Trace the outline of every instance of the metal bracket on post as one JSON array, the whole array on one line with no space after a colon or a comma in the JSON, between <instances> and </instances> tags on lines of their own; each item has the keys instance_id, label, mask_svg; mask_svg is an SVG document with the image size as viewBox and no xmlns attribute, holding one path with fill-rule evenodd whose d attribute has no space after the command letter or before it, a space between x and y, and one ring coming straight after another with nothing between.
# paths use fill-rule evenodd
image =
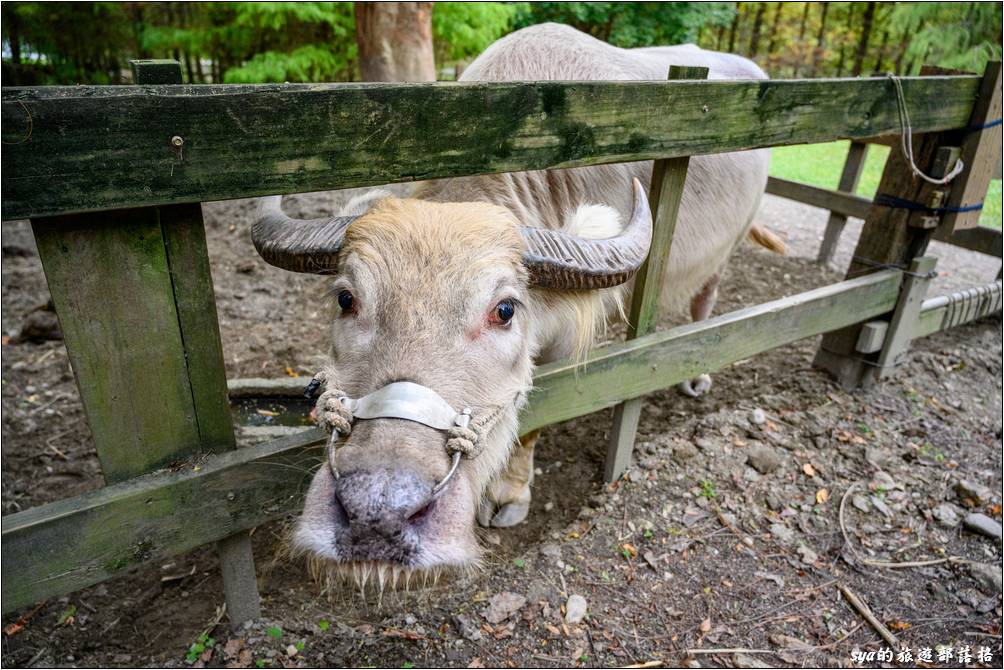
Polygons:
<instances>
[{"instance_id":1,"label":"metal bracket on post","mask_svg":"<svg viewBox=\"0 0 1004 670\"><path fill-rule=\"evenodd\" d=\"M654 231L648 259L636 275L629 317L628 339L639 337L655 330L659 315L660 300L689 162L689 157L655 160L649 196L650 207L654 215ZM604 481L616 481L629 466L643 402L643 398L633 398L615 407L604 470ZM691 79L707 79L708 68L672 66L669 71L668 80Z\"/></svg>"},{"instance_id":2,"label":"metal bracket on post","mask_svg":"<svg viewBox=\"0 0 1004 670\"><path fill-rule=\"evenodd\" d=\"M911 263L900 290L900 295L894 312L887 328L880 352L876 361L864 371L861 383L863 387L867 388L879 380L889 376L909 347L929 285L935 275L936 257L924 256L914 259Z\"/></svg>"}]
</instances>

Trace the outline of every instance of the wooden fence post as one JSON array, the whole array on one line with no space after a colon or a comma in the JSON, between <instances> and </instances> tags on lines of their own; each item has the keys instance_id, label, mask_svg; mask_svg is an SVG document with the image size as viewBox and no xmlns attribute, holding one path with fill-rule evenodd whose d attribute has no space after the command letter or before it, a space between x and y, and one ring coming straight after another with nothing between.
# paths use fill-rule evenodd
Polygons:
<instances>
[{"instance_id":1,"label":"wooden fence post","mask_svg":"<svg viewBox=\"0 0 1004 670\"><path fill-rule=\"evenodd\" d=\"M838 191L854 194L861 176L867 155L868 144L864 142L852 141L850 144L838 187ZM817 262L824 265L830 262L839 243L839 239L847 220L847 215L831 212L827 222L823 240L818 253Z\"/></svg>"},{"instance_id":2,"label":"wooden fence post","mask_svg":"<svg viewBox=\"0 0 1004 670\"><path fill-rule=\"evenodd\" d=\"M40 256L106 482L113 483L134 477L201 453L227 451L235 446L201 205L196 204L153 207L31 219ZM239 622L260 616L256 580L232 576L247 574L246 565L253 565L249 537L244 533L224 541L221 561L231 621ZM133 61L133 74L137 84L181 84L181 65L174 61ZM183 152L183 138L164 137L164 151ZM228 569L236 561L241 561L241 570Z\"/></svg>"},{"instance_id":3,"label":"wooden fence post","mask_svg":"<svg viewBox=\"0 0 1004 670\"><path fill-rule=\"evenodd\" d=\"M632 339L654 331L660 315L660 299L689 162L689 157L655 160L649 194L650 209L654 214L653 236L648 258L636 276L629 316L627 338ZM629 466L643 402L643 398L632 398L615 407L605 465L604 479L608 482L615 481ZM668 80L707 78L708 69L703 67L670 66Z\"/></svg>"},{"instance_id":4,"label":"wooden fence post","mask_svg":"<svg viewBox=\"0 0 1004 670\"><path fill-rule=\"evenodd\" d=\"M894 144L884 170L874 204L870 209L860 236L846 278L857 277L883 268L894 267L906 270L913 260L923 254L942 221L932 210L943 206L950 199L951 185L934 185L915 177L901 149ZM874 378L870 368L874 368L883 352L864 354L856 350L863 324L857 324L825 335L814 360L815 366L829 371L844 388L850 390ZM925 173L937 178L951 170L966 138L967 129L918 135L914 139L914 163ZM973 107L968 127L985 126L991 105L981 105L978 98ZM983 90L988 88L987 80L999 81L1001 68L990 65L985 72ZM887 202L899 200L913 204L909 207L882 205L883 198ZM900 294L900 303L910 298L905 290ZM931 69L921 71L921 75L932 73ZM908 331L903 336L910 339Z\"/></svg>"},{"instance_id":5,"label":"wooden fence post","mask_svg":"<svg viewBox=\"0 0 1004 670\"><path fill-rule=\"evenodd\" d=\"M189 381L203 448L207 451L222 451L237 448L229 408L225 370L201 204L160 207L161 224L170 265L179 325L184 345ZM250 537L246 531L218 541L217 548L230 623L237 624L260 617L260 603ZM181 64L173 60L136 60L131 63L135 84L182 84ZM183 162L184 137L174 136L170 139L172 148Z\"/></svg>"}]
</instances>

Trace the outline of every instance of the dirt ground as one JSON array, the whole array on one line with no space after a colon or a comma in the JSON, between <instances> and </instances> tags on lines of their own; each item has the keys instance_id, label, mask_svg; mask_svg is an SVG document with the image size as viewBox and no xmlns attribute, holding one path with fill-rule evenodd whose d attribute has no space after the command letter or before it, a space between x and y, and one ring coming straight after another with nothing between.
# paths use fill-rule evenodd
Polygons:
<instances>
[{"instance_id":1,"label":"dirt ground","mask_svg":"<svg viewBox=\"0 0 1004 670\"><path fill-rule=\"evenodd\" d=\"M647 398L633 468L612 487L600 482L611 412L601 412L549 428L539 442L531 517L515 529L482 533L489 552L484 568L469 577L376 600L347 592L322 596L300 563L277 560L284 522L257 528L253 535L265 619L236 632L219 623L221 588L213 550L208 547L6 617L1 660L5 666L409 667L619 666L651 662L698 667L857 666L852 654L888 647L837 588L857 594L913 654L932 649L933 665L1001 666L1001 542L969 530L962 520L973 511L1001 520L1002 351L999 318L915 341L909 360L891 380L869 391L846 394L810 365L818 338L810 338L718 371L710 395L694 401L669 390ZM61 341L19 342L16 336L30 311L48 299L45 283L27 224L3 226L2 497L4 515L102 486L100 471ZM208 236L229 377L280 377L287 368L309 375L326 334L323 280L279 271L259 261L249 242L250 201L206 204ZM746 246L738 252L721 293L717 314L839 281L842 272L812 263L826 213L767 196L760 219L787 237L792 253L783 258ZM990 281L1000 261L942 245L932 245L942 272L931 294ZM301 196L289 213L324 212L333 196ZM834 266L846 267L860 222L851 222ZM879 562L945 561L906 569L888 569ZM586 617L573 624L581 599ZM938 663L946 647L954 656ZM976 660L982 647L992 658Z\"/></svg>"}]
</instances>

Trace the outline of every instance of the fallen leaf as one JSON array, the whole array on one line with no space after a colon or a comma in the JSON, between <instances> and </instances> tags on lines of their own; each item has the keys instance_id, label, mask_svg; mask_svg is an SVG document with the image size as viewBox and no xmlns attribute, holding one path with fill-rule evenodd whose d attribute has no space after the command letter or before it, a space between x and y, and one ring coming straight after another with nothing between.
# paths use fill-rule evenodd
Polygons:
<instances>
[{"instance_id":1,"label":"fallen leaf","mask_svg":"<svg viewBox=\"0 0 1004 670\"><path fill-rule=\"evenodd\" d=\"M817 504L824 504L829 498L829 493L827 489L823 488L817 491L815 495L816 500Z\"/></svg>"},{"instance_id":2,"label":"fallen leaf","mask_svg":"<svg viewBox=\"0 0 1004 670\"><path fill-rule=\"evenodd\" d=\"M274 417L279 416L279 412L263 409L257 409L256 412L260 415L270 417Z\"/></svg>"},{"instance_id":3,"label":"fallen leaf","mask_svg":"<svg viewBox=\"0 0 1004 670\"><path fill-rule=\"evenodd\" d=\"M903 631L908 629L912 626L909 623L897 621L893 621L888 624L889 628L894 630Z\"/></svg>"},{"instance_id":4,"label":"fallen leaf","mask_svg":"<svg viewBox=\"0 0 1004 670\"><path fill-rule=\"evenodd\" d=\"M710 618L706 618L701 622L699 626L699 630L703 633L708 633L711 629L711 622Z\"/></svg>"},{"instance_id":5,"label":"fallen leaf","mask_svg":"<svg viewBox=\"0 0 1004 670\"><path fill-rule=\"evenodd\" d=\"M475 657L467 666L467 668L478 669L486 667L480 659L479 657Z\"/></svg>"},{"instance_id":6,"label":"fallen leaf","mask_svg":"<svg viewBox=\"0 0 1004 670\"><path fill-rule=\"evenodd\" d=\"M0 344L4 345L8 345L10 341L10 336L8 335L3 335L0 339Z\"/></svg>"},{"instance_id":7,"label":"fallen leaf","mask_svg":"<svg viewBox=\"0 0 1004 670\"><path fill-rule=\"evenodd\" d=\"M803 472L808 476L813 477L816 475L815 469L811 463L805 463L802 467Z\"/></svg>"},{"instance_id":8,"label":"fallen leaf","mask_svg":"<svg viewBox=\"0 0 1004 670\"><path fill-rule=\"evenodd\" d=\"M223 653L228 658L236 658L245 647L245 642L243 638L231 638L223 645Z\"/></svg>"},{"instance_id":9,"label":"fallen leaf","mask_svg":"<svg viewBox=\"0 0 1004 670\"><path fill-rule=\"evenodd\" d=\"M481 613L490 624L499 624L520 609L526 602L526 597L519 594L508 592L502 592L491 597L489 601L489 606Z\"/></svg>"},{"instance_id":10,"label":"fallen leaf","mask_svg":"<svg viewBox=\"0 0 1004 670\"><path fill-rule=\"evenodd\" d=\"M289 366L285 366L285 372L289 377L293 377L295 378L301 376Z\"/></svg>"},{"instance_id":11,"label":"fallen leaf","mask_svg":"<svg viewBox=\"0 0 1004 670\"><path fill-rule=\"evenodd\" d=\"M622 554L627 558L635 558L637 555L637 550L632 544L626 543L621 546Z\"/></svg>"}]
</instances>

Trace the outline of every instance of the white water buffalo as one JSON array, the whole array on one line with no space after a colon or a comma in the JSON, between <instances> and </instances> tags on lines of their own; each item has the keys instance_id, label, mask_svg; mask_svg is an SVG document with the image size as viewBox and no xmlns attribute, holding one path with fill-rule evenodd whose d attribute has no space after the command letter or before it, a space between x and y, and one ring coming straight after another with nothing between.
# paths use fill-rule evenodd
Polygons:
<instances>
[{"instance_id":1,"label":"white water buffalo","mask_svg":"<svg viewBox=\"0 0 1004 670\"><path fill-rule=\"evenodd\" d=\"M645 198L653 163L637 163L439 180L417 185L407 200L371 193L341 217L300 222L281 213L279 196L264 200L252 236L257 250L270 263L294 271L333 275L332 365L321 374L327 389L317 402L319 422L333 431L327 465L316 472L295 532L295 544L338 572L380 578L474 564L480 554L473 523L508 527L526 518L531 493L534 434L518 440L517 415L531 385L534 365L586 351L607 318L622 313L623 291L647 254L652 222ZM769 232L750 228L767 179L767 150L694 157L689 167L663 293L666 309L689 307L694 320L706 319L713 307L720 273L733 249L747 235L768 248L780 244ZM465 72L462 80L665 80L670 64L708 66L711 78L765 78L760 68L745 59L686 46L626 50L609 46L569 27L550 24L523 29L492 44ZM708 390L711 379L705 375L682 387L691 396Z\"/></svg>"}]
</instances>

